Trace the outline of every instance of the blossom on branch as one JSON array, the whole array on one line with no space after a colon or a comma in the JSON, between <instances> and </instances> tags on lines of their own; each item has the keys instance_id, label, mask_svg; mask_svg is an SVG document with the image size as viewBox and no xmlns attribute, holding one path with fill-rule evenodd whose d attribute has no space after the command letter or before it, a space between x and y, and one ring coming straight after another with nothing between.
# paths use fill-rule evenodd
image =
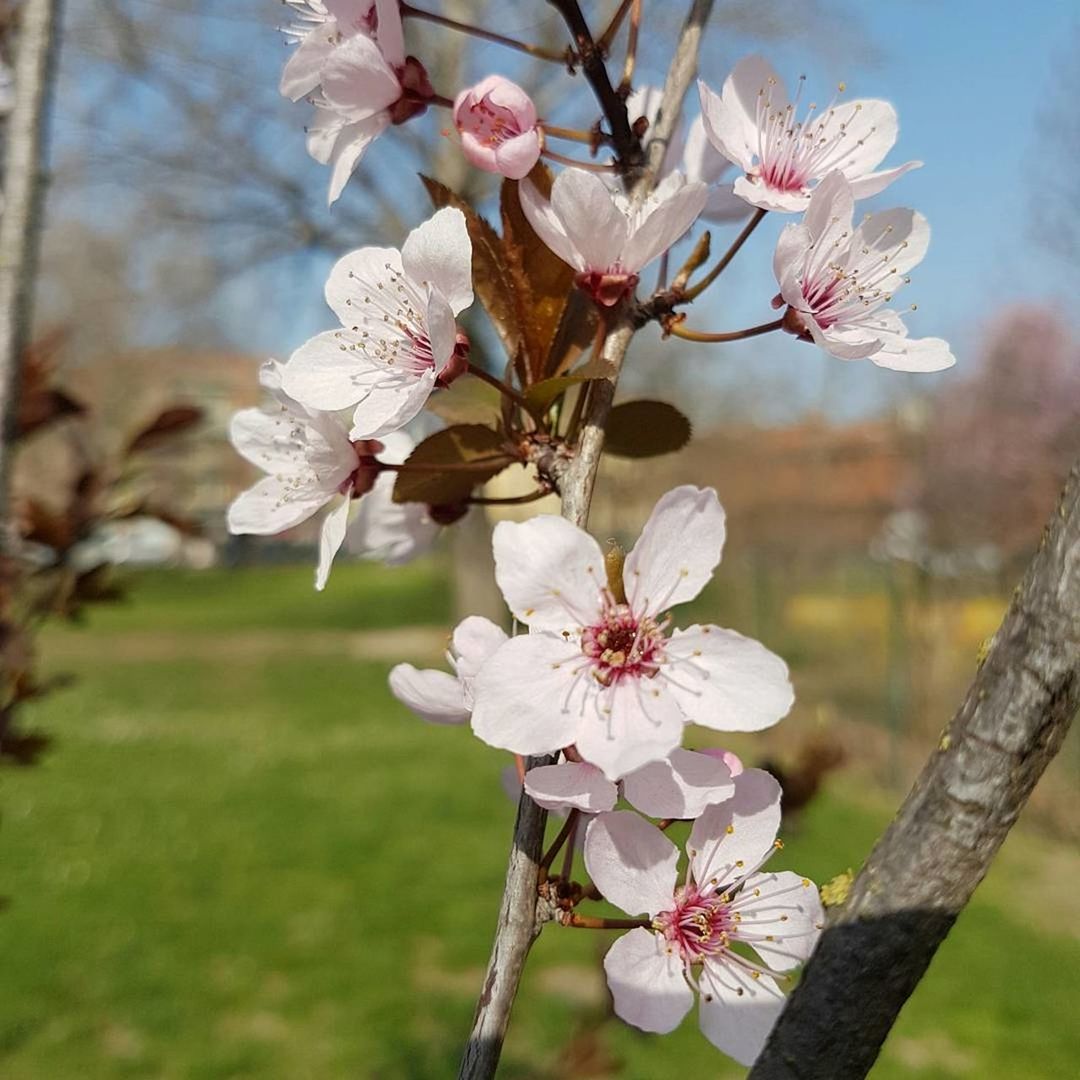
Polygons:
<instances>
[{"instance_id":1,"label":"blossom on branch","mask_svg":"<svg viewBox=\"0 0 1080 1080\"><path fill-rule=\"evenodd\" d=\"M332 165L329 201L333 205L369 145L390 125L403 123L424 112L435 96L424 65L415 57L406 55L400 9L397 0L309 0L305 3L292 2L301 20L287 31L299 43L282 74L281 92L295 101L306 96L317 112L307 130L307 152L320 163Z\"/></svg>"},{"instance_id":2,"label":"blossom on branch","mask_svg":"<svg viewBox=\"0 0 1080 1080\"><path fill-rule=\"evenodd\" d=\"M635 208L624 194L610 190L598 176L578 169L568 169L556 176L548 202L529 181L522 182L519 191L521 206L532 227L554 253L577 270L576 282L598 305L612 306L633 293L641 270L680 239L699 216L708 198L708 188L701 181L687 182L680 172L669 173L642 204Z\"/></svg>"},{"instance_id":3,"label":"blossom on branch","mask_svg":"<svg viewBox=\"0 0 1080 1080\"><path fill-rule=\"evenodd\" d=\"M910 339L901 314L886 306L909 279L906 273L921 261L929 244L930 228L924 216L910 209L894 209L867 216L857 228L853 226L854 200L850 185L840 173L832 173L815 189L803 221L785 226L774 254L774 271L781 290L773 307L787 306L783 328L842 359L868 358L879 366L909 372L935 372L956 363L947 343L939 338Z\"/></svg>"},{"instance_id":4,"label":"blossom on branch","mask_svg":"<svg viewBox=\"0 0 1080 1080\"><path fill-rule=\"evenodd\" d=\"M460 92L455 99L453 113L455 125L461 137L463 153L468 161L477 168L516 180L524 179L539 159L542 147L542 138L534 103L522 88L502 76L492 74L473 87Z\"/></svg>"},{"instance_id":5,"label":"blossom on branch","mask_svg":"<svg viewBox=\"0 0 1080 1080\"><path fill-rule=\"evenodd\" d=\"M795 117L803 82L794 102L789 102L784 83L766 60L755 55L742 59L727 78L719 96L702 80L698 84L705 131L714 148L745 171L734 183L733 193L751 205L767 210L795 213L806 208L813 186L833 171L840 171L850 183L855 199L877 194L906 172L922 165L916 160L895 168L874 172L897 140L898 122L894 107L884 100L864 99L833 103L819 112L812 102L804 119Z\"/></svg>"},{"instance_id":6,"label":"blossom on branch","mask_svg":"<svg viewBox=\"0 0 1080 1080\"><path fill-rule=\"evenodd\" d=\"M401 250L368 246L345 255L332 269L324 290L327 302L342 324L340 329L320 333L296 350L283 371L285 391L310 408L329 410L354 408L352 439L378 438L405 425L418 414L436 385L447 385L467 368L467 341L457 328L454 317L472 303L471 246L462 211L445 207L409 234Z\"/></svg>"},{"instance_id":7,"label":"blossom on branch","mask_svg":"<svg viewBox=\"0 0 1080 1080\"><path fill-rule=\"evenodd\" d=\"M786 1001L778 981L810 956L825 921L819 894L812 882L791 872L764 873L761 868L781 844L776 838L780 822L780 787L774 779L760 770L748 770L735 779L735 793L729 800L707 807L696 820L686 845L689 867L684 884L677 884L678 849L659 829L627 810L600 814L589 824L583 852L591 879L607 900L631 915L649 915L652 925L631 930L612 945L603 961L617 1016L648 1032L666 1033L676 1029L699 995L699 1025L710 1042L745 1066L754 1063ZM757 955L754 960L732 946L746 946Z\"/></svg>"},{"instance_id":8,"label":"blossom on branch","mask_svg":"<svg viewBox=\"0 0 1080 1080\"><path fill-rule=\"evenodd\" d=\"M407 663L398 664L390 671L389 684L393 695L425 721L441 724L462 724L470 718L473 699L472 686L480 667L507 639L505 632L489 620L480 616L469 616L456 626L446 657L455 674L433 669L418 669Z\"/></svg>"},{"instance_id":9,"label":"blossom on branch","mask_svg":"<svg viewBox=\"0 0 1080 1080\"><path fill-rule=\"evenodd\" d=\"M724 182L725 176L732 168L732 164L711 145L706 135L703 118L699 114L687 125L680 124L666 149L660 171L661 178L675 171L681 172L688 181L705 183L708 188L708 198L700 218L717 224L746 218L749 212L746 202L733 194L731 182ZM633 92L626 101L627 113L632 123L643 116L651 128L657 117L662 98L662 91L659 87L643 86ZM647 129L642 141L647 144L649 136ZM612 178L612 184L621 185L621 180Z\"/></svg>"},{"instance_id":10,"label":"blossom on branch","mask_svg":"<svg viewBox=\"0 0 1080 1080\"><path fill-rule=\"evenodd\" d=\"M643 814L656 818L691 819L700 815L707 806L728 799L734 793L733 772L721 756L677 748L666 759L649 763L627 775L621 782L622 793L628 802ZM524 788L538 804L548 810L571 808L592 813L613 809L620 794L619 785L607 779L599 768L587 762L566 761L558 764L534 767L525 774Z\"/></svg>"},{"instance_id":11,"label":"blossom on branch","mask_svg":"<svg viewBox=\"0 0 1080 1080\"><path fill-rule=\"evenodd\" d=\"M274 535L300 524L334 501L338 504L324 518L320 536L316 589L324 589L333 560L344 539L351 501L370 493L382 468L378 457L388 448L377 440L351 441L346 424L338 414L307 409L282 390L282 365L270 360L260 371L260 382L278 404L274 410L246 409L235 414L230 425L230 440L241 455L268 474L231 503L227 517L229 531L234 534ZM407 455L408 447L397 447L399 454Z\"/></svg>"},{"instance_id":12,"label":"blossom on branch","mask_svg":"<svg viewBox=\"0 0 1080 1080\"><path fill-rule=\"evenodd\" d=\"M614 781L650 762L664 760L678 744L687 721L722 730L760 730L780 720L791 707L793 696L785 663L754 640L711 625L669 632L668 608L695 598L719 562L725 535L724 514L714 490L683 485L660 499L623 567L621 582L607 583L602 552L592 536L563 519L545 514L522 523L500 522L493 533L497 581L512 613L532 631L507 641L482 668L474 687L473 730L485 743L520 754L550 753L574 744L579 755Z\"/></svg>"}]
</instances>

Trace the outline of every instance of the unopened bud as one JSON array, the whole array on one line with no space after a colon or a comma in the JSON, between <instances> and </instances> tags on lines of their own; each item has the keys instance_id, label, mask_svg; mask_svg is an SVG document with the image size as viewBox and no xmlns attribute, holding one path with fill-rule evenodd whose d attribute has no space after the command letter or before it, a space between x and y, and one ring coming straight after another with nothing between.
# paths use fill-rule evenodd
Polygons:
<instances>
[{"instance_id":1,"label":"unopened bud","mask_svg":"<svg viewBox=\"0 0 1080 1080\"><path fill-rule=\"evenodd\" d=\"M623 576L623 570L626 557L626 553L614 539L610 539L604 555L604 562L608 588L617 603L623 604L627 603Z\"/></svg>"},{"instance_id":2,"label":"unopened bud","mask_svg":"<svg viewBox=\"0 0 1080 1080\"><path fill-rule=\"evenodd\" d=\"M468 504L463 502L449 504L435 505L429 505L428 510L429 515L435 523L444 526L452 525L463 517L468 509Z\"/></svg>"},{"instance_id":3,"label":"unopened bud","mask_svg":"<svg viewBox=\"0 0 1080 1080\"><path fill-rule=\"evenodd\" d=\"M467 334L458 328L456 335L454 350L450 358L439 372L436 381L436 385L444 388L448 386L456 379L467 372L470 349L470 341Z\"/></svg>"}]
</instances>

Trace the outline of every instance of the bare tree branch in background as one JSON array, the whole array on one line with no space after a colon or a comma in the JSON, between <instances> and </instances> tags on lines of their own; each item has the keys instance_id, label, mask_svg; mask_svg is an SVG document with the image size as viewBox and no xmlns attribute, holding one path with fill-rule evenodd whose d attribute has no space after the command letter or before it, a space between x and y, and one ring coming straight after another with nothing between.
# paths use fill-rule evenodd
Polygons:
<instances>
[{"instance_id":1,"label":"bare tree branch in background","mask_svg":"<svg viewBox=\"0 0 1080 1080\"><path fill-rule=\"evenodd\" d=\"M985 874L1040 776L1060 747L1080 703L1080 461L1073 468L1045 535L964 701L899 812L857 876L845 904L837 908L767 1046L750 1075L751 1080L847 1080L867 1075L905 1002L921 980L936 951Z\"/></svg>"},{"instance_id":2,"label":"bare tree branch in background","mask_svg":"<svg viewBox=\"0 0 1080 1080\"><path fill-rule=\"evenodd\" d=\"M33 300L44 195L43 152L47 116L59 36L60 0L24 0L19 12L15 69L15 102L5 130L3 189L6 204L0 219L0 425L0 528L4 529L0 542L6 549L8 539L7 504L11 459L10 451L17 408L22 355L30 342Z\"/></svg>"}]
</instances>

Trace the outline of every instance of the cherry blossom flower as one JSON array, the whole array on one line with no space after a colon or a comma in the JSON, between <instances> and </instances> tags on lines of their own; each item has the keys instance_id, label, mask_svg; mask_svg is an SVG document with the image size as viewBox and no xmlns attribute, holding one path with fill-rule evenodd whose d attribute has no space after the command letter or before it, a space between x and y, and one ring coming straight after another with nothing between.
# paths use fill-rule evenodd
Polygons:
<instances>
[{"instance_id":1,"label":"cherry blossom flower","mask_svg":"<svg viewBox=\"0 0 1080 1080\"><path fill-rule=\"evenodd\" d=\"M488 744L522 754L549 753L572 745L613 781L650 762L664 760L680 742L683 726L690 721L721 730L760 730L780 720L794 701L785 663L757 642L711 625L668 632L667 608L693 599L706 584L719 561L725 535L724 514L714 490L683 486L670 491L657 504L623 567L624 603L607 585L601 548L590 535L561 518L544 514L522 523L500 522L493 533L497 581L512 613L532 631L507 641L483 667L474 686L473 731Z\"/></svg>"},{"instance_id":2,"label":"cherry blossom flower","mask_svg":"<svg viewBox=\"0 0 1080 1080\"><path fill-rule=\"evenodd\" d=\"M366 247L345 255L332 269L325 288L326 301L342 323L341 329L323 332L302 345L291 357L282 375L286 392L310 408L332 410L354 407L352 439L376 439L406 424L419 413L436 385L446 385L466 370L466 340L457 330L454 317L472 303L471 246L462 211L445 207L409 234L400 252L392 248Z\"/></svg>"},{"instance_id":3,"label":"cherry blossom flower","mask_svg":"<svg viewBox=\"0 0 1080 1080\"><path fill-rule=\"evenodd\" d=\"M479 616L468 616L453 631L451 646L446 655L454 674L434 669L418 669L407 663L398 664L390 672L389 683L392 694L422 719L436 724L460 724L468 721L472 707L472 686L479 668L507 639L505 632L489 620Z\"/></svg>"},{"instance_id":4,"label":"cherry blossom flower","mask_svg":"<svg viewBox=\"0 0 1080 1080\"><path fill-rule=\"evenodd\" d=\"M351 441L344 421L335 413L307 409L282 390L282 365L270 360L260 371L260 382L277 404L276 410L244 409L233 416L230 429L231 442L241 455L268 474L232 502L227 513L228 528L232 534L273 535L300 524L334 501L338 504L325 516L320 535L316 588L324 589L334 557L344 540L351 501L370 492L381 468L377 458L385 446L377 440Z\"/></svg>"},{"instance_id":5,"label":"cherry blossom flower","mask_svg":"<svg viewBox=\"0 0 1080 1080\"><path fill-rule=\"evenodd\" d=\"M333 205L369 145L391 124L400 124L424 112L435 95L424 66L416 57L406 55L400 9L397 0L292 0L300 20L287 31L299 44L282 73L281 92L295 101L306 96L317 112L308 129L307 152L320 163L333 165L328 202Z\"/></svg>"},{"instance_id":6,"label":"cherry blossom flower","mask_svg":"<svg viewBox=\"0 0 1080 1080\"><path fill-rule=\"evenodd\" d=\"M909 339L901 314L886 306L909 279L906 273L921 261L929 245L930 229L925 217L909 209L894 209L867 216L857 228L853 227L854 201L850 186L840 173L830 173L815 190L802 223L787 225L780 236L774 256L774 269L781 292L773 302L775 308L788 304L783 327L842 359L868 358L879 366L903 371L926 372L941 370L956 363L947 343L939 338Z\"/></svg>"},{"instance_id":7,"label":"cherry blossom flower","mask_svg":"<svg viewBox=\"0 0 1080 1080\"><path fill-rule=\"evenodd\" d=\"M516 180L523 179L538 161L542 146L542 138L534 104L524 90L512 81L492 74L473 87L460 92L455 99L453 113L455 125L461 137L463 152L467 160L477 168Z\"/></svg>"},{"instance_id":8,"label":"cherry blossom flower","mask_svg":"<svg viewBox=\"0 0 1080 1080\"><path fill-rule=\"evenodd\" d=\"M626 195L610 190L598 176L578 169L568 169L559 174L553 183L550 202L544 199L530 182L522 182L519 193L522 209L535 230L554 253L577 270L576 283L600 305L611 306L634 291L641 270L675 243L691 226L702 211L709 194L704 182L687 182L679 172L669 173L640 207L633 207Z\"/></svg>"},{"instance_id":9,"label":"cherry blossom flower","mask_svg":"<svg viewBox=\"0 0 1080 1080\"><path fill-rule=\"evenodd\" d=\"M797 119L798 96L790 104L783 82L766 60L755 55L740 60L726 80L719 96L702 80L698 84L705 131L714 148L745 171L734 183L733 193L752 205L769 211L796 212L806 208L813 186L832 171L840 171L850 182L855 199L877 194L904 173L923 164L915 160L895 168L874 172L897 140L898 120L892 104L872 98L832 104L818 113L816 105L809 104L805 118Z\"/></svg>"},{"instance_id":10,"label":"cherry blossom flower","mask_svg":"<svg viewBox=\"0 0 1080 1080\"><path fill-rule=\"evenodd\" d=\"M652 926L633 929L612 945L603 961L616 1013L625 1021L648 1032L665 1033L675 1029L691 1008L698 991L700 1028L711 1043L743 1065L754 1063L786 1001L778 981L810 956L825 921L819 895L812 882L791 872L765 873L760 869L781 844L775 837L780 823L780 789L775 779L760 770L748 770L736 779L733 798L705 809L694 824L687 843L689 866L684 884L677 885L678 849L659 829L629 811L601 813L588 826L584 851L587 871L606 899L631 915L649 915ZM757 955L754 961L733 946L747 946Z\"/></svg>"},{"instance_id":11,"label":"cherry blossom flower","mask_svg":"<svg viewBox=\"0 0 1080 1080\"><path fill-rule=\"evenodd\" d=\"M689 182L704 182L708 188L708 198L700 218L709 221L719 223L744 219L749 212L746 202L733 194L731 182L722 182L732 167L731 163L714 149L707 138L702 117L698 114L686 128L680 124L666 150L660 172L661 178L679 170ZM659 87L643 86L633 92L627 100L627 111L632 123L640 117L646 118L650 127L655 123L662 98L662 91ZM616 179L611 180L612 186L622 183ZM643 141L648 142L648 130Z\"/></svg>"},{"instance_id":12,"label":"cherry blossom flower","mask_svg":"<svg viewBox=\"0 0 1080 1080\"><path fill-rule=\"evenodd\" d=\"M347 532L345 543L347 550L356 555L394 566L406 564L431 549L441 529L441 524L432 517L432 508L416 502L398 503L392 498L397 472L384 470L379 473L369 493L358 504L355 516ZM396 431L380 437L384 449L378 456L380 462L393 465L402 464L415 448L415 441L403 431Z\"/></svg>"},{"instance_id":13,"label":"cherry blossom flower","mask_svg":"<svg viewBox=\"0 0 1080 1080\"><path fill-rule=\"evenodd\" d=\"M665 760L650 762L626 776L621 783L622 793L628 802L645 815L658 818L689 819L698 817L708 805L725 800L733 794L732 772L723 760L708 754L677 748ZM524 788L538 804L548 810L571 808L590 813L612 810L619 796L620 786L606 778L599 768L586 762L565 761L557 764L533 767L525 775Z\"/></svg>"}]
</instances>

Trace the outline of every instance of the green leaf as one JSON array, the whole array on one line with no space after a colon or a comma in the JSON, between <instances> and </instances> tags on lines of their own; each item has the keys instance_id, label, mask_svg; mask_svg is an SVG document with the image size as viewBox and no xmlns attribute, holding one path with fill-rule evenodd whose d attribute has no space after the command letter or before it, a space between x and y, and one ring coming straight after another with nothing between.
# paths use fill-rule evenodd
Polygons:
<instances>
[{"instance_id":1,"label":"green leaf","mask_svg":"<svg viewBox=\"0 0 1080 1080\"><path fill-rule=\"evenodd\" d=\"M526 400L537 412L542 413L546 412L553 402L572 386L588 380L591 376L576 374L546 379L529 387L524 396Z\"/></svg>"},{"instance_id":2,"label":"green leaf","mask_svg":"<svg viewBox=\"0 0 1080 1080\"><path fill-rule=\"evenodd\" d=\"M518 459L507 449L504 436L490 427L478 424L462 424L448 427L426 439L417 446L398 473L393 495L395 502L420 502L432 505L447 505L464 501L478 484L482 484Z\"/></svg>"},{"instance_id":3,"label":"green leaf","mask_svg":"<svg viewBox=\"0 0 1080 1080\"><path fill-rule=\"evenodd\" d=\"M690 421L676 408L668 403L652 400L640 400L620 403L611 410L606 424L604 449L612 455L635 458L653 457L677 451L689 442L692 432Z\"/></svg>"}]
</instances>

